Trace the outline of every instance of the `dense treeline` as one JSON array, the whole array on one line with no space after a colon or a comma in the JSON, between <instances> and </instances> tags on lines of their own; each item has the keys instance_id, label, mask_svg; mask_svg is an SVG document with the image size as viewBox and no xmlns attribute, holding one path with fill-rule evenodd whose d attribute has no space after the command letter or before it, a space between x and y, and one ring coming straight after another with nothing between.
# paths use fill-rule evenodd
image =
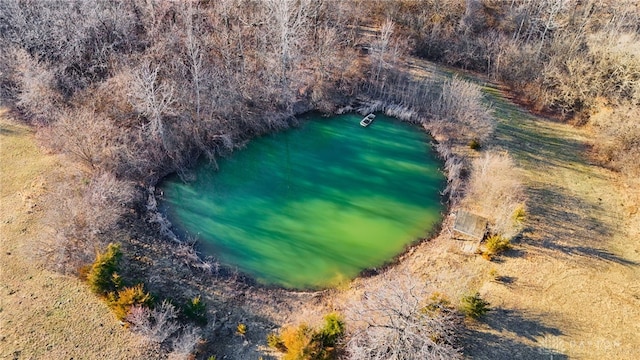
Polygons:
<instances>
[{"instance_id":1,"label":"dense treeline","mask_svg":"<svg viewBox=\"0 0 640 360\"><path fill-rule=\"evenodd\" d=\"M466 1L411 1L385 2L379 12L387 15L404 28L411 38L416 55L455 66L486 73L496 79L506 83L535 105L570 116L590 110L598 96L616 103L632 101L637 104L640 98L638 85L639 67L637 56L640 27L640 9L636 1L603 2L599 1L553 0L535 1L522 0L504 1L484 0Z\"/></svg>"},{"instance_id":2,"label":"dense treeline","mask_svg":"<svg viewBox=\"0 0 640 360\"><path fill-rule=\"evenodd\" d=\"M507 85L516 96L535 110L551 112L580 125L589 124L596 127L597 137L593 140L596 153L604 163L633 176L640 176L640 142L640 129L635 120L640 99L640 4L636 1L613 1L545 0L541 1L519 0L506 1L484 0L430 1L409 0L393 2L376 2L374 13L393 20L399 31L405 32L410 48L416 55L453 66L480 72Z\"/></svg>"},{"instance_id":3,"label":"dense treeline","mask_svg":"<svg viewBox=\"0 0 640 360\"><path fill-rule=\"evenodd\" d=\"M6 1L1 4L2 91L33 123L52 124L51 145L74 155L96 169L115 174L117 178L156 180L168 172L184 169L202 152L212 158L215 153L232 149L235 141L287 126L291 114L313 108L330 111L359 91L388 99L390 92L413 95L410 106L418 103L417 88L403 73L394 72L401 56L410 53L455 66L482 72L509 85L520 97L540 110L546 109L583 122L603 106L637 106L640 101L640 65L638 59L640 10L634 1L606 4L594 1L549 0L541 1L418 1L269 1L171 2L142 0L130 2L106 1L96 4L87 1L61 2ZM622 135L630 126L617 126L632 116L621 108L613 113L617 121L596 124L606 128L607 139L622 143L621 149L634 149L637 145ZM630 163L609 147L602 149L603 158L623 164ZM377 36L369 36L361 29L371 26ZM363 47L370 56L358 56Z\"/></svg>"},{"instance_id":4,"label":"dense treeline","mask_svg":"<svg viewBox=\"0 0 640 360\"><path fill-rule=\"evenodd\" d=\"M6 1L2 3L3 90L34 123L51 124L53 143L63 151L73 154L97 170L113 173L119 178L155 180L170 171L183 168L201 153L211 155L233 147L233 142L260 133L287 126L287 120L293 113L310 108L323 108L331 97L350 92L362 69L352 69L355 50L349 45L348 18L341 18L329 2L235 1L196 3L192 2L138 1L129 2L107 1L95 3L89 1L57 2Z\"/></svg>"}]
</instances>

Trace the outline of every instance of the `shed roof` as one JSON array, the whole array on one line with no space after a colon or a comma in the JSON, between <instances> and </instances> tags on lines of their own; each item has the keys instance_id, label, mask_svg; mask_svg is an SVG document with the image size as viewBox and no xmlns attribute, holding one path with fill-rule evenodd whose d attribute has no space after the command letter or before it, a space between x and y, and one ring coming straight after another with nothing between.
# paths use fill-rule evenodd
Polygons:
<instances>
[{"instance_id":1,"label":"shed roof","mask_svg":"<svg viewBox=\"0 0 640 360\"><path fill-rule=\"evenodd\" d=\"M460 209L457 213L456 218L454 225L453 230L458 232L464 235L471 237L475 239L480 240L484 237L486 231L487 223L488 223L487 219L482 217Z\"/></svg>"}]
</instances>

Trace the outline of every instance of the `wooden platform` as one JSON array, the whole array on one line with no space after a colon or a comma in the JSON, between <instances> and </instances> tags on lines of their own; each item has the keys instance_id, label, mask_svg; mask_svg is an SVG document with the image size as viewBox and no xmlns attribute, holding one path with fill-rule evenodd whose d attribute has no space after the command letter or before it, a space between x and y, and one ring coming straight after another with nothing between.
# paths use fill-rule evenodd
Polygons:
<instances>
[{"instance_id":1,"label":"wooden platform","mask_svg":"<svg viewBox=\"0 0 640 360\"><path fill-rule=\"evenodd\" d=\"M464 210L459 210L456 215L456 216L453 228L453 238L459 245L462 251L466 253L475 253L486 234L488 222L486 218L473 214Z\"/></svg>"}]
</instances>

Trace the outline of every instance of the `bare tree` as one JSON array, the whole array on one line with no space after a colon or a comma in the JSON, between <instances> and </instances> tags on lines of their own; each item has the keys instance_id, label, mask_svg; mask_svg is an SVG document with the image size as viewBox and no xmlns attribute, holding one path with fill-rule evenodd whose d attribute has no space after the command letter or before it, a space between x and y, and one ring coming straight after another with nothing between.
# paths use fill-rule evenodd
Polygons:
<instances>
[{"instance_id":1,"label":"bare tree","mask_svg":"<svg viewBox=\"0 0 640 360\"><path fill-rule=\"evenodd\" d=\"M548 10L548 14L543 31L540 38L539 45L537 53L539 57L542 50L547 33L558 26L554 21L557 14L565 7L568 2L567 0L556 0L552 1L548 4L550 9Z\"/></svg>"},{"instance_id":2,"label":"bare tree","mask_svg":"<svg viewBox=\"0 0 640 360\"><path fill-rule=\"evenodd\" d=\"M130 323L133 331L141 335L147 340L159 344L161 344L171 339L171 345L172 351L168 354L168 358L176 360L181 359L190 359L193 352L201 339L200 332L197 328L190 326L180 326L177 319L177 311L175 307L167 301L163 301L158 307L151 309L144 306L135 306L131 308L125 320Z\"/></svg>"},{"instance_id":3,"label":"bare tree","mask_svg":"<svg viewBox=\"0 0 640 360\"><path fill-rule=\"evenodd\" d=\"M350 359L390 360L411 359L462 359L462 355L454 345L460 317L452 311L436 306L432 311L425 307L427 294L425 284L406 274L400 276L385 274L379 286L364 293L361 299L353 302L347 310L347 319L353 321L353 330L346 347Z\"/></svg>"},{"instance_id":4,"label":"bare tree","mask_svg":"<svg viewBox=\"0 0 640 360\"><path fill-rule=\"evenodd\" d=\"M153 309L143 306L135 306L131 308L125 320L130 323L133 331L141 335L148 340L157 343L162 343L176 333L180 327L177 321L177 311L173 305L164 300L159 306Z\"/></svg>"},{"instance_id":5,"label":"bare tree","mask_svg":"<svg viewBox=\"0 0 640 360\"><path fill-rule=\"evenodd\" d=\"M302 59L303 43L308 36L310 28L310 19L316 9L314 1L308 0L266 0L265 4L267 11L267 18L273 29L274 38L269 41L273 43L275 52L278 54L279 64L278 74L281 85L286 89L290 86L290 72Z\"/></svg>"},{"instance_id":6,"label":"bare tree","mask_svg":"<svg viewBox=\"0 0 640 360\"><path fill-rule=\"evenodd\" d=\"M525 197L519 173L512 158L506 153L488 151L481 157L474 159L464 204L469 207L476 204L473 210L491 221L490 227L492 232L510 238L517 234L521 225L515 220L513 216L517 208L523 205Z\"/></svg>"},{"instance_id":7,"label":"bare tree","mask_svg":"<svg viewBox=\"0 0 640 360\"><path fill-rule=\"evenodd\" d=\"M64 112L59 116L58 120L52 127L53 131L52 144L59 146L63 152L71 155L77 159L93 168L97 168L101 163L110 150L109 138L116 130L110 120L103 115L88 107L80 107Z\"/></svg>"},{"instance_id":8,"label":"bare tree","mask_svg":"<svg viewBox=\"0 0 640 360\"><path fill-rule=\"evenodd\" d=\"M566 10L571 1L567 0L525 0L523 1L513 2L510 7L513 17L517 22L517 26L514 27L512 38L519 42L528 44L533 43L539 44L539 49L537 53L539 55L545 39L549 32L554 30L560 26L561 21L558 21L557 15Z\"/></svg>"},{"instance_id":9,"label":"bare tree","mask_svg":"<svg viewBox=\"0 0 640 360\"><path fill-rule=\"evenodd\" d=\"M191 78L192 88L195 96L196 114L196 121L200 121L201 117L201 94L203 90L203 80L205 73L203 63L203 48L200 40L197 34L201 33L198 23L194 23L193 18L198 14L198 10L192 2L187 2L183 10L183 14L185 30L185 37L184 41L186 50L187 60L187 65Z\"/></svg>"},{"instance_id":10,"label":"bare tree","mask_svg":"<svg viewBox=\"0 0 640 360\"><path fill-rule=\"evenodd\" d=\"M159 66L152 67L149 63L145 63L134 75L133 82L129 97L131 103L138 112L147 117L148 122L144 127L145 131L153 138L159 140L165 143L167 138L166 127L164 124L164 116L173 114L173 108L175 100L173 87L160 79L158 75L160 68Z\"/></svg>"},{"instance_id":11,"label":"bare tree","mask_svg":"<svg viewBox=\"0 0 640 360\"><path fill-rule=\"evenodd\" d=\"M96 174L87 185L87 174L67 168L60 176L61 180L53 182L47 194L47 202L51 204L44 216L43 222L47 230L41 234L41 246L37 250L47 262L47 267L66 273L74 273L82 266L93 260L96 249L103 248L107 240L100 235L107 233L115 228L119 219L126 213L127 207L134 198L135 194L132 182L118 180L110 173Z\"/></svg>"},{"instance_id":12,"label":"bare tree","mask_svg":"<svg viewBox=\"0 0 640 360\"><path fill-rule=\"evenodd\" d=\"M445 171L447 175L447 185L442 192L442 195L448 196L448 200L450 204L458 204L462 198L463 200L466 181L464 174L466 168L462 158L454 154L451 150L451 144L440 142L436 145L436 149L441 158L443 158L445 162Z\"/></svg>"},{"instance_id":13,"label":"bare tree","mask_svg":"<svg viewBox=\"0 0 640 360\"><path fill-rule=\"evenodd\" d=\"M55 73L43 63L39 62L22 49L15 49L12 55L14 64L16 65L15 73L16 79L13 80L18 84L17 106L30 116L33 121L46 124L52 122L60 110L61 101L61 97L55 88Z\"/></svg>"},{"instance_id":14,"label":"bare tree","mask_svg":"<svg viewBox=\"0 0 640 360\"><path fill-rule=\"evenodd\" d=\"M640 116L640 110L636 107L620 107L614 110L608 109L603 109L592 116L592 123L598 130L594 147L602 162L627 175L633 178L640 179L640 127L637 120Z\"/></svg>"},{"instance_id":15,"label":"bare tree","mask_svg":"<svg viewBox=\"0 0 640 360\"><path fill-rule=\"evenodd\" d=\"M438 99L432 102L430 111L433 121L429 126L430 130L436 134L440 134L448 138L460 139L468 141L474 139L481 141L485 140L492 133L495 128L495 120L492 114L491 108L483 103L483 96L480 86L470 82L455 77L445 81Z\"/></svg>"},{"instance_id":16,"label":"bare tree","mask_svg":"<svg viewBox=\"0 0 640 360\"><path fill-rule=\"evenodd\" d=\"M390 45L391 36L393 32L394 26L393 22L391 20L387 19L383 24L381 28L379 37L372 43L371 48L371 53L375 63L376 71L375 81L378 82L382 68L387 63L389 55Z\"/></svg>"},{"instance_id":17,"label":"bare tree","mask_svg":"<svg viewBox=\"0 0 640 360\"><path fill-rule=\"evenodd\" d=\"M192 354L201 340L200 332L196 327L188 326L183 328L182 332L173 340L172 345L172 350L169 354L169 359L176 360L186 360L192 358Z\"/></svg>"}]
</instances>

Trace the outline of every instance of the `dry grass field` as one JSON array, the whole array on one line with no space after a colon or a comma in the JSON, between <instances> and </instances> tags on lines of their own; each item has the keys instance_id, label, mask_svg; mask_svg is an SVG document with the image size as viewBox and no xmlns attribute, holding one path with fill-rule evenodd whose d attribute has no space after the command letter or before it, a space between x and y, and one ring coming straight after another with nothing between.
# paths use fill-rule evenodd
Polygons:
<instances>
[{"instance_id":1,"label":"dry grass field","mask_svg":"<svg viewBox=\"0 0 640 360\"><path fill-rule=\"evenodd\" d=\"M9 120L6 111L2 110L0 114L0 359L139 359L142 353L139 341L132 333L120 326L105 304L89 291L88 287L75 278L60 275L43 269L37 260L38 236L45 231L40 221L45 205L40 202L40 197L47 189L48 184L56 180L57 175L71 165L53 155L44 154L36 144L32 130Z\"/></svg>"},{"instance_id":2,"label":"dry grass field","mask_svg":"<svg viewBox=\"0 0 640 360\"><path fill-rule=\"evenodd\" d=\"M537 347L549 358L596 359L640 359L640 215L638 209L640 190L634 181L594 164L589 157L590 140L594 136L589 128L577 128L533 115L521 110L508 101L493 97L500 121L494 145L505 149L515 158L525 177L524 183L528 199L529 214L526 231L514 250L502 262L494 264L497 273L509 281L488 281L480 288L497 309L479 329L477 341L480 354L493 342L494 346L482 359L513 358L519 348L508 345L512 341Z\"/></svg>"}]
</instances>

